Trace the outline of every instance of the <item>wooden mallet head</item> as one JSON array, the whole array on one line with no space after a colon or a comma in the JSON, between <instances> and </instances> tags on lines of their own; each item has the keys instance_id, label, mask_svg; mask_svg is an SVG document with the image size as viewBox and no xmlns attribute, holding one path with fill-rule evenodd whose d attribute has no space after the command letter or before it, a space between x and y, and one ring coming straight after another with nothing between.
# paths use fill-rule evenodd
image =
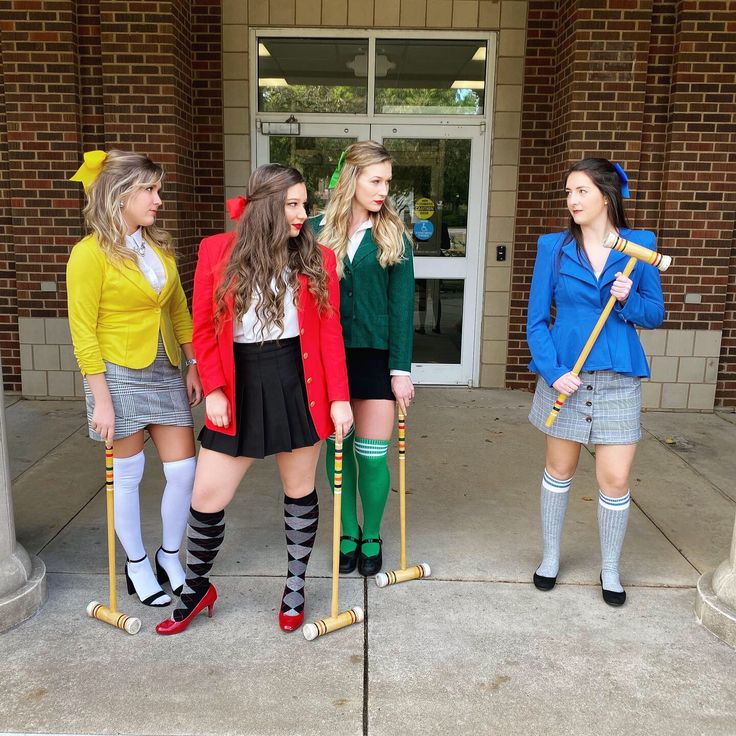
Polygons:
<instances>
[{"instance_id":1,"label":"wooden mallet head","mask_svg":"<svg viewBox=\"0 0 736 736\"><path fill-rule=\"evenodd\" d=\"M606 236L603 241L604 247L619 251L630 257L633 257L655 267L662 272L666 271L670 266L673 259L669 256L631 242L626 240L611 230Z\"/></svg>"}]
</instances>

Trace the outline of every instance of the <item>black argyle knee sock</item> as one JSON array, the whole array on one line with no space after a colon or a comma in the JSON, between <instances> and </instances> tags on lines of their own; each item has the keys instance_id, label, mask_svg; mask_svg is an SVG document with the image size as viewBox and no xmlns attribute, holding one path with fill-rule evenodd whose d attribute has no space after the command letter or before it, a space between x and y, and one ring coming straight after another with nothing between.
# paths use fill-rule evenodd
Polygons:
<instances>
[{"instance_id":1,"label":"black argyle knee sock","mask_svg":"<svg viewBox=\"0 0 736 736\"><path fill-rule=\"evenodd\" d=\"M281 612L287 616L296 616L303 611L305 599L304 595L305 575L317 531L319 515L318 493L314 490L303 498L294 499L284 496L284 515L288 560L287 580L282 601Z\"/></svg>"},{"instance_id":2,"label":"black argyle knee sock","mask_svg":"<svg viewBox=\"0 0 736 736\"><path fill-rule=\"evenodd\" d=\"M180 621L187 617L209 589L209 574L224 538L224 511L210 513L198 512L191 507L187 532L186 576L179 602L172 615L173 620Z\"/></svg>"}]
</instances>

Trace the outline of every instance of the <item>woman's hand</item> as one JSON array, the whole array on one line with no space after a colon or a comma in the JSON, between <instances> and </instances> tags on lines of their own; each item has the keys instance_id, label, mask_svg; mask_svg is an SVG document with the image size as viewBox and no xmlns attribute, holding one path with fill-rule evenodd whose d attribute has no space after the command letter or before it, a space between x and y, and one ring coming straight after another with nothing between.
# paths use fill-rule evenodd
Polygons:
<instances>
[{"instance_id":1,"label":"woman's hand","mask_svg":"<svg viewBox=\"0 0 736 736\"><path fill-rule=\"evenodd\" d=\"M580 387L581 381L579 377L570 372L568 372L556 380L552 385L559 393L562 393L568 396L572 395Z\"/></svg>"},{"instance_id":2,"label":"woman's hand","mask_svg":"<svg viewBox=\"0 0 736 736\"><path fill-rule=\"evenodd\" d=\"M223 390L218 388L213 391L205 397L205 406L206 416L214 426L226 428L230 425L230 409L229 402Z\"/></svg>"},{"instance_id":3,"label":"woman's hand","mask_svg":"<svg viewBox=\"0 0 736 736\"><path fill-rule=\"evenodd\" d=\"M335 428L336 441L341 443L344 437L349 431L353 423L353 413L349 401L333 401L330 407L330 415Z\"/></svg>"},{"instance_id":4,"label":"woman's hand","mask_svg":"<svg viewBox=\"0 0 736 736\"><path fill-rule=\"evenodd\" d=\"M91 423L92 428L108 445L112 444L115 431L115 416L114 409L112 402L100 401L95 401L95 406L92 414Z\"/></svg>"},{"instance_id":5,"label":"woman's hand","mask_svg":"<svg viewBox=\"0 0 736 736\"><path fill-rule=\"evenodd\" d=\"M190 406L194 407L201 403L203 396L203 390L201 381L198 372L197 365L193 364L187 368L185 380L186 384L187 395L189 399Z\"/></svg>"},{"instance_id":6,"label":"woman's hand","mask_svg":"<svg viewBox=\"0 0 736 736\"><path fill-rule=\"evenodd\" d=\"M415 392L410 376L404 375L395 375L391 377L391 388L400 410L403 415L407 415L408 406L414 398Z\"/></svg>"},{"instance_id":7,"label":"woman's hand","mask_svg":"<svg viewBox=\"0 0 736 736\"><path fill-rule=\"evenodd\" d=\"M633 283L631 279L626 276L621 272L615 273L615 280L611 288L611 295L615 297L621 304L625 303L629 295Z\"/></svg>"}]
</instances>

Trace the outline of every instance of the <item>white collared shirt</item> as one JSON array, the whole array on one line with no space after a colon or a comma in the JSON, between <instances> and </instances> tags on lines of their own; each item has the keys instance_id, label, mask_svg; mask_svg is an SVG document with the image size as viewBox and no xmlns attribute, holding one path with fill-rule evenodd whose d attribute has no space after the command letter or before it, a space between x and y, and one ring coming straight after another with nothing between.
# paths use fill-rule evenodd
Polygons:
<instances>
[{"instance_id":1,"label":"white collared shirt","mask_svg":"<svg viewBox=\"0 0 736 736\"><path fill-rule=\"evenodd\" d=\"M143 239L140 227L137 231L130 235L126 235L126 245L135 252L139 268L156 293L160 294L166 283L167 279L166 271L162 262L155 250ZM134 248L139 247L144 245L143 255L140 255Z\"/></svg>"},{"instance_id":2,"label":"white collared shirt","mask_svg":"<svg viewBox=\"0 0 736 736\"><path fill-rule=\"evenodd\" d=\"M284 325L283 330L279 330L278 326L273 324L265 331L256 314L256 306L258 302L258 294L254 297L248 310L240 320L234 322L233 333L233 342L244 343L251 343L296 337L299 335L298 313L295 303L293 290L287 286L287 292L284 299ZM271 280L271 288L275 294L276 288L276 278ZM284 283L288 275L284 274Z\"/></svg>"}]
</instances>

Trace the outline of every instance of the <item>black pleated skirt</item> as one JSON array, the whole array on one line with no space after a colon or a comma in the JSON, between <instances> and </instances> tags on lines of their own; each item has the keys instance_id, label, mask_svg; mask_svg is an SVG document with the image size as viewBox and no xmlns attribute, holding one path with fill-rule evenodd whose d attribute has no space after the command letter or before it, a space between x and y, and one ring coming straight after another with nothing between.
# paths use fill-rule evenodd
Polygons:
<instances>
[{"instance_id":1,"label":"black pleated skirt","mask_svg":"<svg viewBox=\"0 0 736 736\"><path fill-rule=\"evenodd\" d=\"M302 364L299 337L261 343L234 343L236 382L236 434L232 436L204 427L198 436L203 447L235 457L240 456L258 458L314 445L320 440L309 411Z\"/></svg>"},{"instance_id":2,"label":"black pleated skirt","mask_svg":"<svg viewBox=\"0 0 736 736\"><path fill-rule=\"evenodd\" d=\"M377 399L394 400L395 398L391 389L391 379L389 365L389 352L385 350L364 348L346 348L346 361L348 376L350 399Z\"/></svg>"}]
</instances>

